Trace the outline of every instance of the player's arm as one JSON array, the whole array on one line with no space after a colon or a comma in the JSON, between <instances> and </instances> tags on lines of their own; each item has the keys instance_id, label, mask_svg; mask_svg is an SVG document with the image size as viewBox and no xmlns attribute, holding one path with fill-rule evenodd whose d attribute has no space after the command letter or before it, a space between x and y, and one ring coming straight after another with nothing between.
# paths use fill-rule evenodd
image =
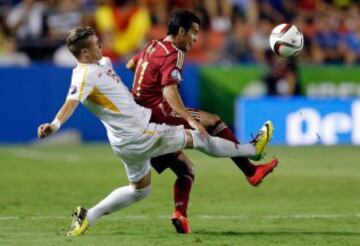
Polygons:
<instances>
[{"instance_id":1,"label":"player's arm","mask_svg":"<svg viewBox=\"0 0 360 246\"><path fill-rule=\"evenodd\" d=\"M127 61L126 68L132 71L133 72L135 72L136 68L136 61L135 63L134 59L130 59L128 62Z\"/></svg>"},{"instance_id":2,"label":"player's arm","mask_svg":"<svg viewBox=\"0 0 360 246\"><path fill-rule=\"evenodd\" d=\"M44 138L58 131L61 125L65 123L71 116L72 115L79 104L79 100L68 99L61 108L58 112L55 118L52 123L47 123L41 124L38 128L38 137L40 138Z\"/></svg>"},{"instance_id":3,"label":"player's arm","mask_svg":"<svg viewBox=\"0 0 360 246\"><path fill-rule=\"evenodd\" d=\"M188 122L190 126L199 131L202 135L207 136L208 136L208 134L205 128L197 121L193 118L187 110L183 103L183 102L178 90L177 84L170 84L163 87L163 95L173 110Z\"/></svg>"}]
</instances>

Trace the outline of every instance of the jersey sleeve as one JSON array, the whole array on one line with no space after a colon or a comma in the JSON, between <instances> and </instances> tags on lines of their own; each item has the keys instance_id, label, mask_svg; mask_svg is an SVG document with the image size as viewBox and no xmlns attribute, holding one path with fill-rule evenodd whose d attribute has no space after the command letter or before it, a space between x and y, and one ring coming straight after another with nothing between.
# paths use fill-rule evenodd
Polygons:
<instances>
[{"instance_id":1,"label":"jersey sleeve","mask_svg":"<svg viewBox=\"0 0 360 246\"><path fill-rule=\"evenodd\" d=\"M135 64L136 65L137 65L139 61L141 56L142 56L142 52L138 52L135 56L131 58Z\"/></svg>"},{"instance_id":2,"label":"jersey sleeve","mask_svg":"<svg viewBox=\"0 0 360 246\"><path fill-rule=\"evenodd\" d=\"M138 64L139 60L143 57L144 53L148 48L153 46L156 42L155 40L151 40L142 51L138 52L135 56L131 58L132 59L136 66Z\"/></svg>"},{"instance_id":3,"label":"jersey sleeve","mask_svg":"<svg viewBox=\"0 0 360 246\"><path fill-rule=\"evenodd\" d=\"M83 102L88 96L92 91L94 86L91 80L91 76L89 76L88 72L88 68L84 68L84 70L83 71L73 72L73 74L71 83L66 100L70 99L77 100L81 102Z\"/></svg>"},{"instance_id":4,"label":"jersey sleeve","mask_svg":"<svg viewBox=\"0 0 360 246\"><path fill-rule=\"evenodd\" d=\"M184 54L180 51L178 51L166 57L162 66L161 67L161 86L164 86L172 84L180 84L182 80L182 70L184 58Z\"/></svg>"},{"instance_id":5,"label":"jersey sleeve","mask_svg":"<svg viewBox=\"0 0 360 246\"><path fill-rule=\"evenodd\" d=\"M103 57L98 61L100 62L98 62L100 66L107 66L113 68L113 65L111 59L108 57Z\"/></svg>"}]
</instances>

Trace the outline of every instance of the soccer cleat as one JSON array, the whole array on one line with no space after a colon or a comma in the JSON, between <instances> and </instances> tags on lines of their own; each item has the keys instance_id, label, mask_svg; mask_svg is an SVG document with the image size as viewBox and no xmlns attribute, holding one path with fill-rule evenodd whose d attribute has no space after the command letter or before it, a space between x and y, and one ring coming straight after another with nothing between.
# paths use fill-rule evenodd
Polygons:
<instances>
[{"instance_id":1,"label":"soccer cleat","mask_svg":"<svg viewBox=\"0 0 360 246\"><path fill-rule=\"evenodd\" d=\"M247 177L248 182L252 185L254 186L258 186L267 175L274 170L278 163L278 159L274 158L276 159L274 159L267 163L266 164L258 165L255 168L255 172L252 177Z\"/></svg>"},{"instance_id":2,"label":"soccer cleat","mask_svg":"<svg viewBox=\"0 0 360 246\"><path fill-rule=\"evenodd\" d=\"M255 155L249 158L250 159L256 161L260 160L264 157L265 153L264 151L268 143L271 139L273 134L273 129L274 131L273 125L271 121L266 121L262 128L261 128L257 134L250 142L255 148Z\"/></svg>"},{"instance_id":3,"label":"soccer cleat","mask_svg":"<svg viewBox=\"0 0 360 246\"><path fill-rule=\"evenodd\" d=\"M85 233L85 232L89 226L87 218L87 210L84 208L79 206L75 208L72 214L73 218L72 222L69 229L66 234L67 236L72 237L79 236Z\"/></svg>"},{"instance_id":4,"label":"soccer cleat","mask_svg":"<svg viewBox=\"0 0 360 246\"><path fill-rule=\"evenodd\" d=\"M172 224L173 224L175 228L178 233L186 234L191 232L190 226L189 224L189 220L179 212L177 211L175 211L172 215Z\"/></svg>"}]
</instances>

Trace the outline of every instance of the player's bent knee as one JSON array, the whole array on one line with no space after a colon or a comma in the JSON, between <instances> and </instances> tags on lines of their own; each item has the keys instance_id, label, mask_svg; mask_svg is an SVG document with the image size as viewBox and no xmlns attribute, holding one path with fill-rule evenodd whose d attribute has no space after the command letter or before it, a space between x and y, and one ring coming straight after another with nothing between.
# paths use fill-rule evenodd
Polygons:
<instances>
[{"instance_id":1,"label":"player's bent knee","mask_svg":"<svg viewBox=\"0 0 360 246\"><path fill-rule=\"evenodd\" d=\"M190 169L188 174L192 177L193 180L195 178L195 174L196 174L194 166L193 165Z\"/></svg>"},{"instance_id":2,"label":"player's bent knee","mask_svg":"<svg viewBox=\"0 0 360 246\"><path fill-rule=\"evenodd\" d=\"M192 179L196 178L195 177L195 169L194 165L190 162L191 163L187 163L187 165L182 168L179 169L179 173L177 175L178 177L183 176L187 176L191 178Z\"/></svg>"},{"instance_id":3,"label":"player's bent knee","mask_svg":"<svg viewBox=\"0 0 360 246\"><path fill-rule=\"evenodd\" d=\"M193 164L191 162L190 165L187 165L187 169L184 171L183 176L189 176L193 181L195 177L195 168Z\"/></svg>"},{"instance_id":4,"label":"player's bent knee","mask_svg":"<svg viewBox=\"0 0 360 246\"><path fill-rule=\"evenodd\" d=\"M208 127L215 127L220 123L218 122L222 122L221 118L217 115L215 115L211 114L211 115L208 119Z\"/></svg>"},{"instance_id":5,"label":"player's bent knee","mask_svg":"<svg viewBox=\"0 0 360 246\"><path fill-rule=\"evenodd\" d=\"M184 175L184 177L186 177L193 182L194 182L195 178L195 172L190 172Z\"/></svg>"},{"instance_id":6,"label":"player's bent knee","mask_svg":"<svg viewBox=\"0 0 360 246\"><path fill-rule=\"evenodd\" d=\"M191 131L192 130L186 129L185 130L186 141L185 148L193 148L193 137Z\"/></svg>"},{"instance_id":7,"label":"player's bent knee","mask_svg":"<svg viewBox=\"0 0 360 246\"><path fill-rule=\"evenodd\" d=\"M219 124L218 123L219 121L223 121L222 120L218 115L213 115L212 119L213 125Z\"/></svg>"},{"instance_id":8,"label":"player's bent knee","mask_svg":"<svg viewBox=\"0 0 360 246\"><path fill-rule=\"evenodd\" d=\"M144 188L138 189L134 188L134 197L136 201L139 201L143 199L148 196L151 192L152 190L152 186L150 185Z\"/></svg>"}]
</instances>

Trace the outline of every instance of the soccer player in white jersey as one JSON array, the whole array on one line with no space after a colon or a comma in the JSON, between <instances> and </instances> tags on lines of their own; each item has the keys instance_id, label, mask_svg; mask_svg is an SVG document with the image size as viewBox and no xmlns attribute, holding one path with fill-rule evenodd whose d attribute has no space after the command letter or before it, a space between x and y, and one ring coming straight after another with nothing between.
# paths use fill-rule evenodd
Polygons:
<instances>
[{"instance_id":1,"label":"soccer player in white jersey","mask_svg":"<svg viewBox=\"0 0 360 246\"><path fill-rule=\"evenodd\" d=\"M68 95L65 102L51 123L44 123L38 127L38 138L44 138L58 131L63 123L71 116L80 102L102 121L107 131L109 141L114 152L123 162L129 182L129 186L124 186L116 189L96 205L88 210L80 206L75 208L71 225L67 235L72 236L82 235L90 225L102 216L123 208L146 197L151 192L150 158L161 155L178 151L187 148L195 148L209 155L217 157L225 157L246 156L257 160L262 158L266 146L272 136L273 128L271 121L266 122L254 139L248 144L239 145L224 139L209 136L205 130L191 130L185 129L181 126L172 126L149 123L152 110L137 105L128 89L114 71L109 58L102 58L101 43L92 27L78 27L69 31L66 41L68 47L79 63L73 70L71 84Z\"/></svg>"}]
</instances>

